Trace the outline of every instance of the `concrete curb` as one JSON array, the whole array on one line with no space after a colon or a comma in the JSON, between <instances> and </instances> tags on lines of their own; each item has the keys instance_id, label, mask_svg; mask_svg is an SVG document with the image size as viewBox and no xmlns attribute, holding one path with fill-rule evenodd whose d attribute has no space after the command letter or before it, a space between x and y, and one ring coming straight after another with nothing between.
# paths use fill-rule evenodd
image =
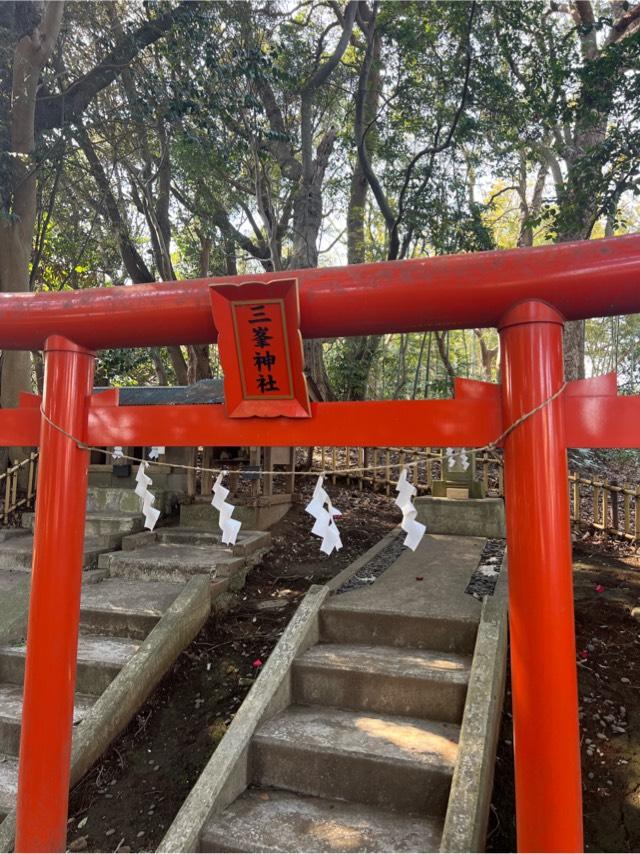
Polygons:
<instances>
[{"instance_id":1,"label":"concrete curb","mask_svg":"<svg viewBox=\"0 0 640 854\"><path fill-rule=\"evenodd\" d=\"M508 622L507 563L506 554L493 597L485 597L478 630L459 741L459 753L453 777L440 847L440 852L484 852L492 791L495 758L500 727L506 675Z\"/></svg>"},{"instance_id":2,"label":"concrete curb","mask_svg":"<svg viewBox=\"0 0 640 854\"><path fill-rule=\"evenodd\" d=\"M185 801L157 850L169 852L192 852L198 850L200 833L211 814L225 809L249 785L249 746L255 730L262 721L276 714L290 704L291 696L291 672L293 659L319 641L319 611L330 592L328 586L314 586L310 588L235 717L229 729Z\"/></svg>"},{"instance_id":3,"label":"concrete curb","mask_svg":"<svg viewBox=\"0 0 640 854\"><path fill-rule=\"evenodd\" d=\"M21 640L25 637L28 617L31 577L30 573L14 573L16 583L8 590L3 590L0 599L0 643L5 644Z\"/></svg>"},{"instance_id":4,"label":"concrete curb","mask_svg":"<svg viewBox=\"0 0 640 854\"><path fill-rule=\"evenodd\" d=\"M137 651L129 660L106 690L97 700L74 734L71 761L71 785L75 785L127 725L163 677L178 656L197 634L209 615L211 608L210 581L206 576L196 576L189 580ZM15 830L15 809L0 823L0 852L13 852Z\"/></svg>"},{"instance_id":5,"label":"concrete curb","mask_svg":"<svg viewBox=\"0 0 640 854\"><path fill-rule=\"evenodd\" d=\"M329 589L333 594L347 581L382 551L402 533L399 524L367 551L350 564L326 584Z\"/></svg>"}]
</instances>

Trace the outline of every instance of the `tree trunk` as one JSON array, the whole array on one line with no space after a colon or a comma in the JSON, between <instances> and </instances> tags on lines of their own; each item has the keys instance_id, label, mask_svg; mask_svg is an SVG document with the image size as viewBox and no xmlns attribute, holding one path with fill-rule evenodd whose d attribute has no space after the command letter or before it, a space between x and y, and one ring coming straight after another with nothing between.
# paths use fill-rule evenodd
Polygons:
<instances>
[{"instance_id":1,"label":"tree trunk","mask_svg":"<svg viewBox=\"0 0 640 854\"><path fill-rule=\"evenodd\" d=\"M303 175L294 202L293 242L291 265L292 269L312 268L317 266L318 258L318 237L322 220L322 184L337 133L332 128L324 137L320 143L309 175ZM311 398L318 400L330 400L334 397L324 363L323 350L323 341L319 339L309 339L304 341L305 372L307 376Z\"/></svg>"},{"instance_id":2,"label":"tree trunk","mask_svg":"<svg viewBox=\"0 0 640 854\"><path fill-rule=\"evenodd\" d=\"M2 103L2 122L1 181L2 209L0 219L0 291L5 292L25 292L30 290L29 268L36 217L37 186L36 181L36 164L32 156L35 148L35 114L37 89L41 71L49 58L59 32L64 2L48 2L41 8L35 3L20 5L21 15L29 18L30 30L17 33L18 19L16 4L3 4L3 58L1 62L0 99ZM32 389L32 365L30 352L4 351L0 376L0 404L3 408L17 406L20 392ZM11 448L9 454L12 460L26 455L23 448ZM13 57L13 66L7 59Z\"/></svg>"},{"instance_id":3,"label":"tree trunk","mask_svg":"<svg viewBox=\"0 0 640 854\"><path fill-rule=\"evenodd\" d=\"M344 390L345 400L364 400L367 393L369 375L378 351L380 340L379 336L356 336L345 340L343 357L345 372L349 378ZM361 264L366 262L365 218L368 183L360 157L356 157L352 174L347 219L347 258L349 264ZM381 41L377 30L373 36L373 58L366 89L364 107L364 118L367 126L374 121L378 107L380 91L380 57ZM376 134L372 126L363 143L369 155L375 147Z\"/></svg>"},{"instance_id":4,"label":"tree trunk","mask_svg":"<svg viewBox=\"0 0 640 854\"><path fill-rule=\"evenodd\" d=\"M165 366L160 349L155 347L151 348L151 357L159 384L161 386L166 386L169 384Z\"/></svg>"}]
</instances>

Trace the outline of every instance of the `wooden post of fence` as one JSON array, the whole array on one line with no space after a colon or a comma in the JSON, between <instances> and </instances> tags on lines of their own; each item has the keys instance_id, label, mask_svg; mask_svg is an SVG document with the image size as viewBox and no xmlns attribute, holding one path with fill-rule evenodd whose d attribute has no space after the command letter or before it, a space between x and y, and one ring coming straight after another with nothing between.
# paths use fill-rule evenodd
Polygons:
<instances>
[{"instance_id":1,"label":"wooden post of fence","mask_svg":"<svg viewBox=\"0 0 640 854\"><path fill-rule=\"evenodd\" d=\"M630 501L630 494L628 485L625 484L623 495L624 507L624 532L626 537L631 536L631 524Z\"/></svg>"},{"instance_id":2,"label":"wooden post of fence","mask_svg":"<svg viewBox=\"0 0 640 854\"><path fill-rule=\"evenodd\" d=\"M335 472L337 467L337 450L334 445L332 448L332 470L334 473L332 476L332 484L335 485L336 481L336 476Z\"/></svg>"},{"instance_id":3,"label":"wooden post of fence","mask_svg":"<svg viewBox=\"0 0 640 854\"><path fill-rule=\"evenodd\" d=\"M30 502L33 495L33 488L35 480L35 465L36 455L32 452L29 458L28 480L27 489L27 503Z\"/></svg>"},{"instance_id":4,"label":"wooden post of fence","mask_svg":"<svg viewBox=\"0 0 640 854\"><path fill-rule=\"evenodd\" d=\"M581 520L581 501L580 478L576 472L573 476L573 494L574 516L574 521L579 524Z\"/></svg>"},{"instance_id":5,"label":"wooden post of fence","mask_svg":"<svg viewBox=\"0 0 640 854\"><path fill-rule=\"evenodd\" d=\"M608 527L608 519L609 515L608 511L609 497L609 492L608 485L603 484L601 492L601 500L603 531L607 533Z\"/></svg>"},{"instance_id":6,"label":"wooden post of fence","mask_svg":"<svg viewBox=\"0 0 640 854\"><path fill-rule=\"evenodd\" d=\"M273 472L273 449L270 447L264 447L262 450L263 459L262 461L264 472ZM268 496L273 496L273 489L274 475L264 473L262 479L263 495Z\"/></svg>"},{"instance_id":7,"label":"wooden post of fence","mask_svg":"<svg viewBox=\"0 0 640 854\"><path fill-rule=\"evenodd\" d=\"M489 461L488 456L486 451L484 451L482 459L482 473L483 491L486 496L488 494L489 482Z\"/></svg>"},{"instance_id":8,"label":"wooden post of fence","mask_svg":"<svg viewBox=\"0 0 640 854\"><path fill-rule=\"evenodd\" d=\"M432 476L432 466L431 451L431 447L425 448L425 461L426 483L427 487L431 492L433 479Z\"/></svg>"},{"instance_id":9,"label":"wooden post of fence","mask_svg":"<svg viewBox=\"0 0 640 854\"><path fill-rule=\"evenodd\" d=\"M610 482L612 487L611 494L612 526L613 530L618 533L619 529L619 502L618 483L616 479Z\"/></svg>"},{"instance_id":10,"label":"wooden post of fence","mask_svg":"<svg viewBox=\"0 0 640 854\"><path fill-rule=\"evenodd\" d=\"M10 508L15 508L17 503L17 492L19 476L19 468L18 461L14 461L14 465L12 471L12 480L11 499Z\"/></svg>"},{"instance_id":11,"label":"wooden post of fence","mask_svg":"<svg viewBox=\"0 0 640 854\"><path fill-rule=\"evenodd\" d=\"M325 472L325 453L326 449L323 445L320 450L321 450L321 472Z\"/></svg>"},{"instance_id":12,"label":"wooden post of fence","mask_svg":"<svg viewBox=\"0 0 640 854\"><path fill-rule=\"evenodd\" d=\"M358 462L357 464L359 469L358 486L359 491L363 491L364 473L363 468L365 464L364 460L365 460L364 448L360 447L358 449Z\"/></svg>"},{"instance_id":13,"label":"wooden post of fence","mask_svg":"<svg viewBox=\"0 0 640 854\"><path fill-rule=\"evenodd\" d=\"M3 519L5 526L8 522L11 490L10 475L10 469L8 466L5 476L5 489L4 510Z\"/></svg>"},{"instance_id":14,"label":"wooden post of fence","mask_svg":"<svg viewBox=\"0 0 640 854\"><path fill-rule=\"evenodd\" d=\"M593 501L593 523L594 527L599 527L599 488L595 481L592 481L593 495L592 497Z\"/></svg>"},{"instance_id":15,"label":"wooden post of fence","mask_svg":"<svg viewBox=\"0 0 640 854\"><path fill-rule=\"evenodd\" d=\"M391 495L390 494L391 480L390 455L390 451L386 448L385 455L385 491L387 496Z\"/></svg>"},{"instance_id":16,"label":"wooden post of fence","mask_svg":"<svg viewBox=\"0 0 640 854\"><path fill-rule=\"evenodd\" d=\"M636 493L634 501L635 507L634 539L637 541L640 537L640 485L636 489Z\"/></svg>"},{"instance_id":17,"label":"wooden post of fence","mask_svg":"<svg viewBox=\"0 0 640 854\"><path fill-rule=\"evenodd\" d=\"M209 469L213 468L213 448L209 447L204 447L202 453L202 464L203 470L201 473L201 495L209 497L212 493L214 478L211 471L204 471L205 468Z\"/></svg>"}]
</instances>

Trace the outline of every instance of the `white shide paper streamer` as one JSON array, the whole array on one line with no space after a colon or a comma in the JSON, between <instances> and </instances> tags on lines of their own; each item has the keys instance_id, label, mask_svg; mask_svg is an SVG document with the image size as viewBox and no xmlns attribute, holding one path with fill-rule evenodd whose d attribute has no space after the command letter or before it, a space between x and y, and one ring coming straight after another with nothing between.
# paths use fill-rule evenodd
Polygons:
<instances>
[{"instance_id":1,"label":"white shide paper streamer","mask_svg":"<svg viewBox=\"0 0 640 854\"><path fill-rule=\"evenodd\" d=\"M158 460L159 456L165 453L165 446L152 446L149 452L148 456L150 460Z\"/></svg>"},{"instance_id":2,"label":"white shide paper streamer","mask_svg":"<svg viewBox=\"0 0 640 854\"><path fill-rule=\"evenodd\" d=\"M452 447L445 448L445 454L449 469L452 469L456 463L456 457L465 471L469 468L470 462L465 448L463 448L456 452Z\"/></svg>"},{"instance_id":3,"label":"white shide paper streamer","mask_svg":"<svg viewBox=\"0 0 640 854\"><path fill-rule=\"evenodd\" d=\"M320 550L329 556L333 550L341 550L342 544L340 534L334 520L335 516L340 516L341 512L332 506L329 496L323 487L323 476L319 476L310 502L305 508L306 512L313 516L316 520L311 533L322 538Z\"/></svg>"},{"instance_id":4,"label":"white shide paper streamer","mask_svg":"<svg viewBox=\"0 0 640 854\"><path fill-rule=\"evenodd\" d=\"M222 471L217 477L213 487L213 498L211 502L212 506L219 511L219 526L222 532L221 539L222 543L226 545L234 545L241 527L241 522L231 518L234 511L234 506L226 501L229 491L221 483L222 479L227 475L227 471Z\"/></svg>"},{"instance_id":5,"label":"white shide paper streamer","mask_svg":"<svg viewBox=\"0 0 640 854\"><path fill-rule=\"evenodd\" d=\"M141 511L144 515L145 521L144 527L153 530L160 516L160 511L152 506L155 500L155 496L148 490L152 483L152 479L146 474L145 470L148 463L140 463L136 476L136 482L135 493L141 498Z\"/></svg>"},{"instance_id":6,"label":"white shide paper streamer","mask_svg":"<svg viewBox=\"0 0 640 854\"><path fill-rule=\"evenodd\" d=\"M124 458L124 452L122 446L114 446L112 452L112 459L115 461L120 460Z\"/></svg>"},{"instance_id":7,"label":"white shide paper streamer","mask_svg":"<svg viewBox=\"0 0 640 854\"><path fill-rule=\"evenodd\" d=\"M396 486L396 490L398 493L395 503L400 509L403 515L401 526L402 530L405 531L407 535L404 541L404 545L415 551L426 531L426 526L416 520L417 515L417 511L413 504L413 499L417 493L416 487L409 483L407 479L407 469L403 468Z\"/></svg>"}]
</instances>

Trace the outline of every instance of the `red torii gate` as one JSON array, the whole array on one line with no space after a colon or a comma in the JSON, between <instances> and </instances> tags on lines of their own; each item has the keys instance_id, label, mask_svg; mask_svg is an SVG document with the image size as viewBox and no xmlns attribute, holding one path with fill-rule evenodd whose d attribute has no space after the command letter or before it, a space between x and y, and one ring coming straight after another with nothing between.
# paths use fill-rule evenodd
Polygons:
<instances>
[{"instance_id":1,"label":"red torii gate","mask_svg":"<svg viewBox=\"0 0 640 854\"><path fill-rule=\"evenodd\" d=\"M640 235L538 248L288 272L299 281L301 330L307 338L489 326L499 327L502 351L502 385L458 380L455 400L311 404L311 418L228 418L221 406L154 406L151 420L148 407L118 406L118 390L92 395L94 349L215 342L209 290L214 285L274 280L273 274L45 294L0 294L0 349L44 349L45 357L44 396L24 395L17 409L0 411L0 445L40 445L40 452L17 808L16 851L64 851L88 466L88 455L71 436L89 445L339 445L482 446L491 442L520 417L544 404L504 439L518 845L523 851L576 851L582 849L581 783L566 447L639 447L640 397L617 397L615 376L569 383L560 395L563 384L562 328L565 320L640 312Z\"/></svg>"}]
</instances>

